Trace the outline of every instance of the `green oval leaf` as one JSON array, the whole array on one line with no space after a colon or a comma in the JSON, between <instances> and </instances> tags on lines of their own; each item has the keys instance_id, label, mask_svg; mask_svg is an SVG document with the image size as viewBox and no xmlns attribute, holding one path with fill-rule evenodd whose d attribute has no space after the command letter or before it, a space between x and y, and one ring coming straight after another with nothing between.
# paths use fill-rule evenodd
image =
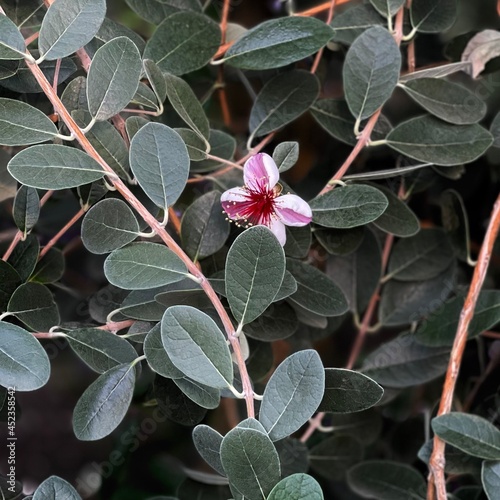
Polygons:
<instances>
[{"instance_id":1,"label":"green oval leaf","mask_svg":"<svg viewBox=\"0 0 500 500\"><path fill-rule=\"evenodd\" d=\"M213 21L207 16L196 12L187 11L175 13L166 18L157 28L147 43L144 54L144 58L153 60L163 72L167 72L177 76L194 71L206 65L218 50L221 39L221 32L218 24Z\"/></svg>"},{"instance_id":2,"label":"green oval leaf","mask_svg":"<svg viewBox=\"0 0 500 500\"><path fill-rule=\"evenodd\" d=\"M354 116L359 120L368 118L388 100L397 84L401 67L401 55L398 47L392 35L384 28L376 26L369 29L359 36L351 46L347 54L343 70L345 95L348 106Z\"/></svg>"},{"instance_id":3,"label":"green oval leaf","mask_svg":"<svg viewBox=\"0 0 500 500\"><path fill-rule=\"evenodd\" d=\"M239 492L250 500L259 500L266 497L280 479L280 468L279 457L274 445L267 435L255 429L243 428L234 428L223 438L220 451L223 468L231 484L235 486Z\"/></svg>"},{"instance_id":4,"label":"green oval leaf","mask_svg":"<svg viewBox=\"0 0 500 500\"><path fill-rule=\"evenodd\" d=\"M52 247L45 255L45 256L38 261L32 274L29 280L41 283L53 283L59 280L63 276L65 267L65 261L64 256L59 249Z\"/></svg>"},{"instance_id":5,"label":"green oval leaf","mask_svg":"<svg viewBox=\"0 0 500 500\"><path fill-rule=\"evenodd\" d=\"M327 368L325 371L325 392L322 400L319 406L318 411L333 413L351 413L365 410L377 404L383 396L384 391L382 387L372 379L361 373L350 370L335 368Z\"/></svg>"},{"instance_id":6,"label":"green oval leaf","mask_svg":"<svg viewBox=\"0 0 500 500\"><path fill-rule=\"evenodd\" d=\"M443 79L437 78L420 78L406 82L402 87L414 100L430 113L445 121L460 125L477 123L485 116L487 109L485 102L463 86L449 82Z\"/></svg>"},{"instance_id":7,"label":"green oval leaf","mask_svg":"<svg viewBox=\"0 0 500 500\"><path fill-rule=\"evenodd\" d=\"M291 259L287 259L287 269L291 272L297 283L297 291L287 299L311 312L324 316L339 316L348 311L348 305L345 296L337 285L327 276L319 270L305 263Z\"/></svg>"},{"instance_id":8,"label":"green oval leaf","mask_svg":"<svg viewBox=\"0 0 500 500\"><path fill-rule=\"evenodd\" d=\"M206 314L190 306L173 306L166 311L162 319L161 328L161 333L163 345L174 365L188 377L203 384L216 388L224 388L233 383L233 367L230 353L224 335L213 320Z\"/></svg>"},{"instance_id":9,"label":"green oval leaf","mask_svg":"<svg viewBox=\"0 0 500 500\"><path fill-rule=\"evenodd\" d=\"M13 146L29 145L52 140L58 132L53 122L41 111L23 102L10 99L0 98L0 145Z\"/></svg>"},{"instance_id":10,"label":"green oval leaf","mask_svg":"<svg viewBox=\"0 0 500 500\"><path fill-rule=\"evenodd\" d=\"M91 208L84 218L82 224L81 235L84 246L90 251L97 254L105 254L122 247L132 242L137 237L137 233L141 230L134 214L127 204L121 200L109 198L101 201Z\"/></svg>"},{"instance_id":11,"label":"green oval leaf","mask_svg":"<svg viewBox=\"0 0 500 500\"><path fill-rule=\"evenodd\" d=\"M184 189L189 173L190 160L186 147L179 134L169 127L159 123L147 123L133 137L130 148L130 166L139 184L151 200L159 207L165 209L175 203Z\"/></svg>"},{"instance_id":12,"label":"green oval leaf","mask_svg":"<svg viewBox=\"0 0 500 500\"><path fill-rule=\"evenodd\" d=\"M18 287L11 297L8 304L7 311L17 318L30 328L36 331L47 331L54 326L58 326L60 319L58 309L52 294L48 288L41 284L28 282Z\"/></svg>"},{"instance_id":13,"label":"green oval leaf","mask_svg":"<svg viewBox=\"0 0 500 500\"><path fill-rule=\"evenodd\" d=\"M13 206L13 213L12 213L14 221L19 230L26 235L34 226L38 220L40 211L40 201L36 189L25 186L21 186L16 195Z\"/></svg>"},{"instance_id":14,"label":"green oval leaf","mask_svg":"<svg viewBox=\"0 0 500 500\"><path fill-rule=\"evenodd\" d=\"M166 84L166 94L172 106L187 125L201 138L208 139L210 134L210 128L208 119L202 106L192 89L184 80L176 76L169 74L165 74L164 77Z\"/></svg>"},{"instance_id":15,"label":"green oval leaf","mask_svg":"<svg viewBox=\"0 0 500 500\"><path fill-rule=\"evenodd\" d=\"M65 337L73 351L93 370L101 374L118 365L126 363L130 363L137 358L137 354L135 350L128 341L111 332L95 328L83 328L69 331L65 333Z\"/></svg>"},{"instance_id":16,"label":"green oval leaf","mask_svg":"<svg viewBox=\"0 0 500 500\"><path fill-rule=\"evenodd\" d=\"M385 279L392 278L402 281L423 281L431 279L440 274L447 269L455 258L453 249L445 233L440 229L435 228L431 229L424 229L414 236L410 238L402 239L396 243L392 252L388 265L388 273Z\"/></svg>"},{"instance_id":17,"label":"green oval leaf","mask_svg":"<svg viewBox=\"0 0 500 500\"><path fill-rule=\"evenodd\" d=\"M20 183L34 188L52 190L71 188L96 181L104 176L104 171L96 161L85 153L75 148L59 145L37 145L23 150L11 159L8 165L8 171Z\"/></svg>"},{"instance_id":18,"label":"green oval leaf","mask_svg":"<svg viewBox=\"0 0 500 500\"><path fill-rule=\"evenodd\" d=\"M159 323L153 327L147 335L144 341L144 352L146 359L152 370L159 374L163 377L173 379L180 379L184 377L184 373L177 368L172 362L162 343L161 330L161 324Z\"/></svg>"},{"instance_id":19,"label":"green oval leaf","mask_svg":"<svg viewBox=\"0 0 500 500\"><path fill-rule=\"evenodd\" d=\"M218 407L220 403L220 390L216 388L213 388L199 382L190 379L186 377L174 378L173 381L182 392L190 399L198 405L204 408L210 409L214 409Z\"/></svg>"},{"instance_id":20,"label":"green oval leaf","mask_svg":"<svg viewBox=\"0 0 500 500\"><path fill-rule=\"evenodd\" d=\"M272 490L266 500L302 500L306 499L311 500L323 500L323 494L319 483L312 477L306 474L298 473L299 474L294 474L280 481Z\"/></svg>"},{"instance_id":21,"label":"green oval leaf","mask_svg":"<svg viewBox=\"0 0 500 500\"><path fill-rule=\"evenodd\" d=\"M76 437L83 441L94 441L107 436L121 423L129 407L132 398L135 385L135 370L132 364L123 364L114 367L103 374L88 387L76 404L73 415L73 427Z\"/></svg>"},{"instance_id":22,"label":"green oval leaf","mask_svg":"<svg viewBox=\"0 0 500 500\"><path fill-rule=\"evenodd\" d=\"M38 240L36 236L29 234L24 241L19 242L9 258L8 263L19 273L19 277L16 277L17 281L20 278L23 282L28 280L35 268L39 255L40 248ZM7 285L9 281L8 277L3 274L2 266L0 264L0 283ZM2 287L0 284L0 309L4 309L2 297Z\"/></svg>"},{"instance_id":23,"label":"green oval leaf","mask_svg":"<svg viewBox=\"0 0 500 500\"><path fill-rule=\"evenodd\" d=\"M484 461L482 465L482 472L481 477L484 490L489 500L495 500L495 496L500 490L500 461L492 462Z\"/></svg>"},{"instance_id":24,"label":"green oval leaf","mask_svg":"<svg viewBox=\"0 0 500 500\"><path fill-rule=\"evenodd\" d=\"M500 432L492 423L485 419L476 415L455 412L451 412L434 418L431 423L432 428L439 438L470 455L489 460L500 460Z\"/></svg>"},{"instance_id":25,"label":"green oval leaf","mask_svg":"<svg viewBox=\"0 0 500 500\"><path fill-rule=\"evenodd\" d=\"M268 306L272 303L279 291L284 277L285 269L285 258L283 248L269 229L264 226L256 226L246 230L235 240L228 253L226 264L226 293L231 310L236 320L241 324L249 323L261 315Z\"/></svg>"},{"instance_id":26,"label":"green oval leaf","mask_svg":"<svg viewBox=\"0 0 500 500\"><path fill-rule=\"evenodd\" d=\"M56 60L70 55L91 41L98 31L105 17L106 11L106 0L56 0L50 6L43 19L38 42L41 55L45 60Z\"/></svg>"},{"instance_id":27,"label":"green oval leaf","mask_svg":"<svg viewBox=\"0 0 500 500\"><path fill-rule=\"evenodd\" d=\"M396 462L372 460L363 462L355 466L348 471L347 478L350 487L358 494L364 497L380 500L400 500L403 498L406 500L422 500L426 498L426 484L424 479L418 471L412 467Z\"/></svg>"},{"instance_id":28,"label":"green oval leaf","mask_svg":"<svg viewBox=\"0 0 500 500\"><path fill-rule=\"evenodd\" d=\"M159 25L164 19L182 10L191 10L201 12L201 5L199 0L126 0L127 5L142 18L155 25Z\"/></svg>"},{"instance_id":29,"label":"green oval leaf","mask_svg":"<svg viewBox=\"0 0 500 500\"><path fill-rule=\"evenodd\" d=\"M5 15L0 15L0 59L5 60L13 60L22 59L25 57L26 47L24 39L16 25L12 22L10 18Z\"/></svg>"},{"instance_id":30,"label":"green oval leaf","mask_svg":"<svg viewBox=\"0 0 500 500\"><path fill-rule=\"evenodd\" d=\"M427 318L415 332L415 336L418 342L431 347L452 346L454 341L458 326L460 316L465 300L463 296L458 296L451 299L447 302L438 310ZM468 339L473 338L495 326L500 320L500 291L496 290L482 290L479 296L474 312L474 316L468 328Z\"/></svg>"},{"instance_id":31,"label":"green oval leaf","mask_svg":"<svg viewBox=\"0 0 500 500\"><path fill-rule=\"evenodd\" d=\"M112 252L107 258L104 264L104 273L111 284L129 290L137 290L153 288L179 281L185 278L187 274L186 266L177 255L163 245L146 242L137 242Z\"/></svg>"},{"instance_id":32,"label":"green oval leaf","mask_svg":"<svg viewBox=\"0 0 500 500\"><path fill-rule=\"evenodd\" d=\"M192 436L194 445L201 456L210 466L220 474L224 476L226 474L222 464L220 456L220 450L223 438L222 435L207 425L198 425L193 430Z\"/></svg>"},{"instance_id":33,"label":"green oval leaf","mask_svg":"<svg viewBox=\"0 0 500 500\"><path fill-rule=\"evenodd\" d=\"M277 145L273 152L272 156L280 172L284 172L288 170L294 166L298 160L299 156L299 143L295 141L287 141Z\"/></svg>"},{"instance_id":34,"label":"green oval leaf","mask_svg":"<svg viewBox=\"0 0 500 500\"><path fill-rule=\"evenodd\" d=\"M270 133L293 121L307 111L317 98L319 93L319 82L316 76L305 70L292 70L277 75L269 80L257 96L252 108L249 121L249 127L253 137L259 137Z\"/></svg>"},{"instance_id":35,"label":"green oval leaf","mask_svg":"<svg viewBox=\"0 0 500 500\"><path fill-rule=\"evenodd\" d=\"M108 42L97 50L90 66L87 81L87 95L89 110L93 118L98 121L105 121L121 111L130 102L137 90L142 69L142 63L140 54L135 44L128 37L118 37Z\"/></svg>"},{"instance_id":36,"label":"green oval leaf","mask_svg":"<svg viewBox=\"0 0 500 500\"><path fill-rule=\"evenodd\" d=\"M205 258L219 251L224 245L230 233L230 226L221 210L220 193L216 191L211 191L198 198L184 213L181 225L181 236L184 251L194 260Z\"/></svg>"},{"instance_id":37,"label":"green oval leaf","mask_svg":"<svg viewBox=\"0 0 500 500\"><path fill-rule=\"evenodd\" d=\"M407 333L399 336L393 340L384 344L367 356L362 367L362 372L385 387L405 388L423 384L445 373L449 358L449 348L432 348L423 346L417 343L413 335Z\"/></svg>"},{"instance_id":38,"label":"green oval leaf","mask_svg":"<svg viewBox=\"0 0 500 500\"><path fill-rule=\"evenodd\" d=\"M387 137L387 144L395 150L405 155L423 162L433 163L437 165L448 166L472 162L486 152L493 142L491 134L485 129L479 125L475 124L459 126L448 124L430 116L422 116L414 118L402 123L392 130Z\"/></svg>"},{"instance_id":39,"label":"green oval leaf","mask_svg":"<svg viewBox=\"0 0 500 500\"><path fill-rule=\"evenodd\" d=\"M371 3L380 14L386 17L390 17L394 16L399 9L405 4L405 0L370 0Z\"/></svg>"},{"instance_id":40,"label":"green oval leaf","mask_svg":"<svg viewBox=\"0 0 500 500\"><path fill-rule=\"evenodd\" d=\"M324 46L332 36L332 31L330 27L320 20L310 17L290 16L263 22L247 32L233 44L226 53L224 61L233 66L244 69L266 69L282 67L302 59L316 52Z\"/></svg>"},{"instance_id":41,"label":"green oval leaf","mask_svg":"<svg viewBox=\"0 0 500 500\"><path fill-rule=\"evenodd\" d=\"M291 355L280 364L267 383L264 393L259 415L259 419L273 441L285 438L300 428L316 411L323 397L325 386L325 374L321 360L317 352L313 350L304 350Z\"/></svg>"},{"instance_id":42,"label":"green oval leaf","mask_svg":"<svg viewBox=\"0 0 500 500\"><path fill-rule=\"evenodd\" d=\"M363 185L348 185L344 187L338 187L310 201L310 206L313 212L313 221L321 226L345 229L367 224L375 220L383 214L388 205L388 201L385 195L379 190L371 186Z\"/></svg>"},{"instance_id":43,"label":"green oval leaf","mask_svg":"<svg viewBox=\"0 0 500 500\"><path fill-rule=\"evenodd\" d=\"M47 354L37 339L31 334L22 328L12 324L4 322L0 322L0 384L5 387L15 387L17 391L33 391L45 385L49 379L50 373L50 363Z\"/></svg>"},{"instance_id":44,"label":"green oval leaf","mask_svg":"<svg viewBox=\"0 0 500 500\"><path fill-rule=\"evenodd\" d=\"M61 478L56 476L51 476L40 484L33 495L33 500L81 500L80 496L74 488L68 482Z\"/></svg>"},{"instance_id":45,"label":"green oval leaf","mask_svg":"<svg viewBox=\"0 0 500 500\"><path fill-rule=\"evenodd\" d=\"M165 76L155 62L149 59L144 59L143 64L144 70L159 103L163 103L167 96L167 84L165 78Z\"/></svg>"},{"instance_id":46,"label":"green oval leaf","mask_svg":"<svg viewBox=\"0 0 500 500\"><path fill-rule=\"evenodd\" d=\"M411 4L410 13L410 20L414 29L422 33L439 33L448 29L454 24L457 12L457 0L416 0Z\"/></svg>"}]
</instances>

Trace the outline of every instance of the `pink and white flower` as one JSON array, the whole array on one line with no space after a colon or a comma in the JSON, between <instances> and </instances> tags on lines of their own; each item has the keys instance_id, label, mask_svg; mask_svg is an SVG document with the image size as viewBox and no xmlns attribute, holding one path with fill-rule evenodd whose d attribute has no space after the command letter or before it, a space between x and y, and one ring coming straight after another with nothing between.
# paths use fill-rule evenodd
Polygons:
<instances>
[{"instance_id":1,"label":"pink and white flower","mask_svg":"<svg viewBox=\"0 0 500 500\"><path fill-rule=\"evenodd\" d=\"M281 195L282 187L279 183L279 171L273 159L265 153L259 153L248 160L244 166L244 186L230 189L222 194L221 201L224 211L231 220L244 227L256 225L265 225L272 231L282 246L286 241L286 234L285 225L292 226L304 226L310 223L312 219L312 211L308 204L298 196L291 194Z\"/></svg>"}]
</instances>

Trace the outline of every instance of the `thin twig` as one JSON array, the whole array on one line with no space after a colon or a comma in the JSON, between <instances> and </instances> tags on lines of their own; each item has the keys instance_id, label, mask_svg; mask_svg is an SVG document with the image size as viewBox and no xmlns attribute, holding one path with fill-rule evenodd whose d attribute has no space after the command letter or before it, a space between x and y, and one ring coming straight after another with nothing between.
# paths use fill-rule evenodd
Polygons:
<instances>
[{"instance_id":1,"label":"thin twig","mask_svg":"<svg viewBox=\"0 0 500 500\"><path fill-rule=\"evenodd\" d=\"M500 228L500 194L495 203L491 217L479 255L471 283L460 317L454 342L451 353L439 407L438 416L445 414L451 411L454 392L467 339L469 325L473 317L477 301L486 275L494 244ZM428 499L434 499L437 493L437 500L447 500L446 485L444 470L445 462L444 454L445 444L436 434L434 438L433 451L429 463L430 473L428 487Z\"/></svg>"},{"instance_id":2,"label":"thin twig","mask_svg":"<svg viewBox=\"0 0 500 500\"><path fill-rule=\"evenodd\" d=\"M322 47L318 52L316 55L313 65L310 72L313 74L315 74L318 68L324 51L324 47ZM330 5L326 22L326 24L330 24L333 18L334 11L336 3L336 0L330 0Z\"/></svg>"},{"instance_id":3,"label":"thin twig","mask_svg":"<svg viewBox=\"0 0 500 500\"><path fill-rule=\"evenodd\" d=\"M43 258L47 253L59 240L85 213L86 212L84 209L80 209L63 227L42 249L39 256L39 260Z\"/></svg>"},{"instance_id":4,"label":"thin twig","mask_svg":"<svg viewBox=\"0 0 500 500\"><path fill-rule=\"evenodd\" d=\"M315 16L315 15L326 11L330 9L331 5L331 1L327 1L317 6L304 11L293 14L293 15L298 16L308 17ZM352 0L337 0L337 5L341 5L347 3L348 3Z\"/></svg>"},{"instance_id":5,"label":"thin twig","mask_svg":"<svg viewBox=\"0 0 500 500\"><path fill-rule=\"evenodd\" d=\"M227 30L228 19L231 1L232 0L224 0L222 15L220 26L221 32L221 44L225 44L226 40Z\"/></svg>"}]
</instances>

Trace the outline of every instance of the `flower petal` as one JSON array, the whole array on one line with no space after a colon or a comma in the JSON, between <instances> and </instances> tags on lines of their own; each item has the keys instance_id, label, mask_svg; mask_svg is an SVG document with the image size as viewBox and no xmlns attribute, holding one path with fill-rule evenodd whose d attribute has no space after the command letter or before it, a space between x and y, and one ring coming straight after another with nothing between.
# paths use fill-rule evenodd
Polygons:
<instances>
[{"instance_id":1,"label":"flower petal","mask_svg":"<svg viewBox=\"0 0 500 500\"><path fill-rule=\"evenodd\" d=\"M278 218L274 217L272 217L270 221L269 228L273 233L276 237L281 245L284 246L286 242L286 228L284 224Z\"/></svg>"},{"instance_id":2,"label":"flower petal","mask_svg":"<svg viewBox=\"0 0 500 500\"><path fill-rule=\"evenodd\" d=\"M274 204L275 213L284 224L291 226L303 226L309 224L312 219L312 212L308 203L298 196L291 194L286 194L275 199Z\"/></svg>"},{"instance_id":3,"label":"flower petal","mask_svg":"<svg viewBox=\"0 0 500 500\"><path fill-rule=\"evenodd\" d=\"M250 190L258 192L268 191L272 190L279 180L279 171L272 157L264 153L260 153L248 159L244 166L244 180L245 184Z\"/></svg>"},{"instance_id":4,"label":"flower petal","mask_svg":"<svg viewBox=\"0 0 500 500\"><path fill-rule=\"evenodd\" d=\"M224 192L221 196L221 203L224 210L230 219L236 220L242 218L238 215L242 212L242 206L246 205L249 202L248 193L244 188L240 187L236 187L228 190Z\"/></svg>"}]
</instances>

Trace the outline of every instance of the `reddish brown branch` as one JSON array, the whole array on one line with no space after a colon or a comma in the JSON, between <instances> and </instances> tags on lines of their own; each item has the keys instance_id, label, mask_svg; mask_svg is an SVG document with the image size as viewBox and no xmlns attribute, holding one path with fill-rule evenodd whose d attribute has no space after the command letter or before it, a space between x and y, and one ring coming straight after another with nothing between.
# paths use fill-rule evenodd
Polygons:
<instances>
[{"instance_id":1,"label":"reddish brown branch","mask_svg":"<svg viewBox=\"0 0 500 500\"><path fill-rule=\"evenodd\" d=\"M317 69L318 68L324 51L324 47L322 47L316 55L311 71L312 74L316 73ZM336 0L332 0L328 3L330 4L326 24L330 24L333 18L335 6L336 4Z\"/></svg>"},{"instance_id":2,"label":"reddish brown branch","mask_svg":"<svg viewBox=\"0 0 500 500\"><path fill-rule=\"evenodd\" d=\"M477 301L486 275L494 244L500 228L500 194L495 203L491 217L479 255L469 290L461 313L454 342L451 353L439 407L438 416L445 414L451 411L454 392L467 339L469 325L473 317ZM428 488L428 499L435 499L437 494L437 500L446 500L446 484L444 472L445 460L444 454L445 443L436 435L434 439L433 450L429 463L430 474Z\"/></svg>"}]
</instances>

